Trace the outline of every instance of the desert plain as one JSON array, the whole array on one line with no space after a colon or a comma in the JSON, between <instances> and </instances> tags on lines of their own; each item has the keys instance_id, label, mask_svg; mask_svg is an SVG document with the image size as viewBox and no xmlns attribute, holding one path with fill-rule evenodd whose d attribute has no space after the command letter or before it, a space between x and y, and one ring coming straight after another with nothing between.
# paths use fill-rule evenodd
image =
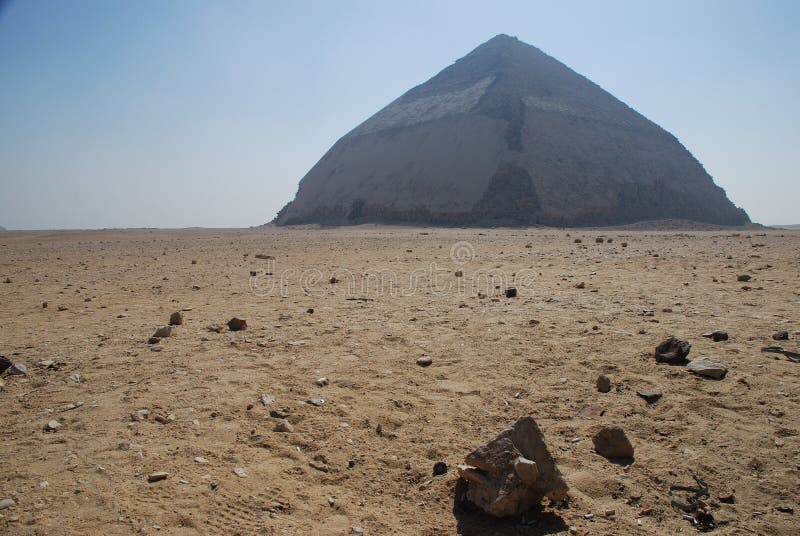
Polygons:
<instances>
[{"instance_id":1,"label":"desert plain","mask_svg":"<svg viewBox=\"0 0 800 536\"><path fill-rule=\"evenodd\" d=\"M0 533L12 535L115 534L238 535L398 535L691 534L698 530L670 500L687 498L669 487L708 485L705 507L713 514L716 534L791 535L800 532L800 364L781 354L762 353L766 345L800 352L800 232L779 230L705 231L402 228L361 226L334 229L294 228L26 232L0 233L0 354L27 367L27 375L3 376L0 394L0 499L14 504L0 511ZM498 520L470 511L453 511L457 469L464 456L524 415L534 416L570 489L568 501L516 519ZM692 342L689 358L712 357L728 365L727 376L718 380L696 376L683 367L655 363L655 346L670 335ZM617 464L595 453L591 437L603 425L622 426L636 450L632 464ZM177 311L184 321L156 345L147 341ZM611 379L611 392L598 393L595 380L603 373ZM247 330L230 331L226 324L233 316L247 320ZM716 343L702 334L725 329L730 339ZM636 393L657 390L662 397L651 404ZM447 473L433 477L435 462L446 462ZM431 366L417 366L420 356L430 356ZM772 340L778 331L788 331L788 340ZM161 471L167 478L147 481Z\"/></svg>"}]
</instances>

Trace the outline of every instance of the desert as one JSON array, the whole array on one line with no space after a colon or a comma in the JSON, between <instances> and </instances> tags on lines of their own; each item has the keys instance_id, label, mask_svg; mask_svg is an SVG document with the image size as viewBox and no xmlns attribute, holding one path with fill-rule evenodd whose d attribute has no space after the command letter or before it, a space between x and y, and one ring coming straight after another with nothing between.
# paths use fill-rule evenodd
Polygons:
<instances>
[{"instance_id":1,"label":"desert","mask_svg":"<svg viewBox=\"0 0 800 536\"><path fill-rule=\"evenodd\" d=\"M0 413L3 469L0 481L0 531L4 534L405 534L409 535L670 534L710 529L680 507L700 499L716 534L796 534L798 497L798 374L800 283L800 232L788 230L503 229L414 228L365 225L355 227L7 232L0 234L0 351L16 369L3 374ZM520 517L505 519L455 507L454 498L464 457L524 416L535 418L569 489L566 499ZM692 372L689 366L660 363L654 349L671 335L692 345L687 361L711 360L727 368L719 380ZM601 427L621 427L635 450L633 459L621 464L598 454L592 439ZM147 341L172 320L167 336ZM777 345L788 353L762 352Z\"/></svg>"}]
</instances>

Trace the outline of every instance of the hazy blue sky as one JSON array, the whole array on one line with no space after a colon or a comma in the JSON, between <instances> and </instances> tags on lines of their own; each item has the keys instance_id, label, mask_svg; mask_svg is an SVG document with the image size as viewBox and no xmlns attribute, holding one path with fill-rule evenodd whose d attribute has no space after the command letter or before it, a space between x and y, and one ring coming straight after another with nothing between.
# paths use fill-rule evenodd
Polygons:
<instances>
[{"instance_id":1,"label":"hazy blue sky","mask_svg":"<svg viewBox=\"0 0 800 536\"><path fill-rule=\"evenodd\" d=\"M800 145L800 1L597 1L585 2L353 1L279 2L144 0L0 0L0 224L10 228L48 228L246 226L264 224L294 195L299 180L338 138L402 93L425 80L497 33L512 34L552 55L676 135L703 164L732 200L760 223L800 223L800 166L796 160Z\"/></svg>"}]
</instances>

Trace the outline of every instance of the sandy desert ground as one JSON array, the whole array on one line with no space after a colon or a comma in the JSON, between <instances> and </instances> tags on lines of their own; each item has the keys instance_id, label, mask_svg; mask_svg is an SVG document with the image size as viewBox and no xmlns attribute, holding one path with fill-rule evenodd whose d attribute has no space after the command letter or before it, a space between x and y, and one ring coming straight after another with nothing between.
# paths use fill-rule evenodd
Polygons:
<instances>
[{"instance_id":1,"label":"sandy desert ground","mask_svg":"<svg viewBox=\"0 0 800 536\"><path fill-rule=\"evenodd\" d=\"M26 375L2 378L0 498L15 501L0 513L0 534L271 534L410 535L669 534L698 532L669 501L670 485L694 485L693 474L708 483L716 534L798 534L800 499L800 363L759 349L776 344L800 352L800 232L480 230L359 227L338 229L161 230L0 233L0 353L28 367ZM570 504L546 506L539 515L504 522L452 511L456 468L465 455L525 414L535 417L570 488ZM691 357L717 357L730 367L726 378L716 381L691 375L685 368L656 364L653 348L669 334L692 341ZM606 423L623 426L637 451L632 466L617 465L593 452L592 433ZM147 339L178 310L185 320L154 352ZM247 331L210 331L235 315L247 319ZM594 381L603 372L612 378L612 392L598 394ZM636 394L640 390L661 390L664 396L652 406ZM715 329L727 330L731 340L716 343L700 335ZM285 412L293 432L274 430L278 413ZM451 469L433 479L432 467L441 460ZM149 484L148 475L166 470L168 478ZM775 343L772 334L787 329L790 340ZM427 369L415 364L422 354L434 359ZM516 299L503 295L507 286L519 288ZM60 423L56 432L43 431L50 419ZM325 399L321 407L306 403L311 398Z\"/></svg>"}]
</instances>

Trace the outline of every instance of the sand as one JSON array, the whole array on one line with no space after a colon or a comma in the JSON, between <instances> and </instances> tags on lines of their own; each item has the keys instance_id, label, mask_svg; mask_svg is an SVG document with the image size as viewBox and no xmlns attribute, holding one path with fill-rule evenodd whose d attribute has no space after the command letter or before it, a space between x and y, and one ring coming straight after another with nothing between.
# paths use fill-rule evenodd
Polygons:
<instances>
[{"instance_id":1,"label":"sand","mask_svg":"<svg viewBox=\"0 0 800 536\"><path fill-rule=\"evenodd\" d=\"M638 534L695 533L694 527L670 504L669 485L694 485L693 474L707 482L717 534L797 534L798 516L780 509L798 507L800 363L759 350L774 343L798 352L800 295L800 231L702 232L417 229L370 227L336 229L289 229L4 233L0 235L0 353L29 366L27 376L6 378L0 395L1 499L13 498L15 505L0 512L0 534L349 534L358 526L368 535L523 534ZM504 522L452 511L457 465L467 453L525 414L535 417L570 488L570 504L548 506L538 515ZM656 364L652 351L668 334L692 341L690 358L713 357L729 365L727 377L718 381L696 377L683 368ZM617 465L594 452L591 437L600 425L621 425L636 449L632 466ZM182 308L185 320L155 353L146 342L155 330ZM235 316L247 319L247 331L208 331ZM275 432L275 411L286 411L293 433ZM594 383L601 372L612 378L612 392L599 394ZM700 335L715 329L727 330L731 340L716 343ZM650 406L636 391L661 390L664 397ZM445 476L431 477L437 460L449 464ZM771 335L787 329L791 339L775 343ZM429 368L415 364L423 354L433 358ZM149 484L149 475L167 471L167 478ZM54 433L43 429L53 418L61 424ZM131 416L143 408L151 413L140 422ZM505 298L508 285L518 288L517 298ZM745 272L753 277L747 284L735 279ZM307 404L309 398L324 398L322 406Z\"/></svg>"}]
</instances>

